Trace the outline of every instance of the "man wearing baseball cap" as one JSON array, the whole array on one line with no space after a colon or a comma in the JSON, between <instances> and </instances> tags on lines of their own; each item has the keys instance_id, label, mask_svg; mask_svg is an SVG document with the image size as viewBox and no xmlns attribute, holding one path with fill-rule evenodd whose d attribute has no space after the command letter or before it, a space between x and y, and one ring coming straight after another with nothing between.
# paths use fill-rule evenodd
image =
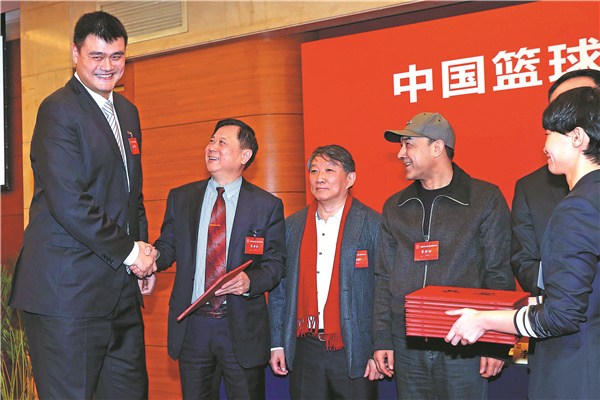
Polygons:
<instances>
[{"instance_id":1,"label":"man wearing baseball cap","mask_svg":"<svg viewBox=\"0 0 600 400\"><path fill-rule=\"evenodd\" d=\"M491 344L480 344L476 347L451 347L441 339L406 336L404 305L404 296L416 290L429 285L514 290L515 283L509 261L510 233L510 213L506 202L497 186L471 177L452 161L456 143L454 131L448 121L439 113L424 112L413 117L402 130L389 130L384 133L385 140L401 144L397 158L405 165L406 178L415 182L387 199L383 209L381 238L375 267L376 283L373 336L374 342L374 358L380 372L389 377L395 376L398 399L435 398L475 398L482 399L487 397L487 378L497 375L504 364L499 355L507 356L508 347Z\"/></svg>"}]
</instances>

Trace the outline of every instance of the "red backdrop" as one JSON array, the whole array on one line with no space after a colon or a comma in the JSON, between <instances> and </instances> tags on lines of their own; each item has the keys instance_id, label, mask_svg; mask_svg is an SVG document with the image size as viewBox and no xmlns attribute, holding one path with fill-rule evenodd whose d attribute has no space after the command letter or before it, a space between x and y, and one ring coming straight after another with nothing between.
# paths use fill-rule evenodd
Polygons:
<instances>
[{"instance_id":1,"label":"red backdrop","mask_svg":"<svg viewBox=\"0 0 600 400\"><path fill-rule=\"evenodd\" d=\"M541 125L541 115L547 103L547 91L553 81L569 69L591 68L600 69L600 2L542 2L515 6L337 38L305 43L302 48L305 143L306 157L316 146L333 143L343 145L352 153L357 164L355 195L375 209L380 210L385 199L408 184L404 178L404 166L395 158L400 145L384 141L383 132L387 129L401 129L414 114L425 111L440 111L454 127L457 139L455 161L472 176L498 184L510 205L516 179L544 164L546 159L542 151L545 137Z\"/></svg>"}]
</instances>

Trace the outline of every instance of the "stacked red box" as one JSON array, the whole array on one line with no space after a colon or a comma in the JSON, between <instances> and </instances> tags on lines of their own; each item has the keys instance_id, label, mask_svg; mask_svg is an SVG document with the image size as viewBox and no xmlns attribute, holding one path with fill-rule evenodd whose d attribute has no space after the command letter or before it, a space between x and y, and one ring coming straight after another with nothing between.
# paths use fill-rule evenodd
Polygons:
<instances>
[{"instance_id":1,"label":"stacked red box","mask_svg":"<svg viewBox=\"0 0 600 400\"><path fill-rule=\"evenodd\" d=\"M516 309L528 304L528 293L524 292L484 289L438 286L428 286L405 296L406 324L406 336L417 336L435 338L444 338L458 317L446 315L445 311L454 309L469 308L479 310L495 310ZM488 331L478 341L514 345L517 339L515 335Z\"/></svg>"}]
</instances>

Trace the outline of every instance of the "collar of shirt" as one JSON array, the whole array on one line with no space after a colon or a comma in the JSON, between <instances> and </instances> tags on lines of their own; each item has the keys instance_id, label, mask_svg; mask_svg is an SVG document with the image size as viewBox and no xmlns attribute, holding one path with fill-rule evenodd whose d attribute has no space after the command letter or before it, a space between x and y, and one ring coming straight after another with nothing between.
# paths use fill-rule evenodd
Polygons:
<instances>
[{"instance_id":1,"label":"collar of shirt","mask_svg":"<svg viewBox=\"0 0 600 400\"><path fill-rule=\"evenodd\" d=\"M220 186L213 178L209 179L203 200L203 205L200 211L200 217L198 229L198 236L196 252L196 266L193 291L192 296L193 303L200 295L204 293L205 273L205 264L208 229L212 209L217 198L217 193L216 188ZM242 176L236 180L224 186L225 190L224 194L224 198L226 206L226 252L227 258L229 253L229 245L242 182Z\"/></svg>"},{"instance_id":2,"label":"collar of shirt","mask_svg":"<svg viewBox=\"0 0 600 400\"><path fill-rule=\"evenodd\" d=\"M223 186L225 188L224 195L224 199L228 202L233 201L231 200L236 200L239 194L241 187L242 181L242 177L239 177L238 179ZM216 188L220 186L213 178L210 178L207 187L207 191L211 191L215 193L216 192ZM215 195L216 200L216 194Z\"/></svg>"},{"instance_id":3,"label":"collar of shirt","mask_svg":"<svg viewBox=\"0 0 600 400\"><path fill-rule=\"evenodd\" d=\"M328 220L332 218L337 221L338 225L339 225L339 221L341 221L341 219L345 205L341 205L343 206L333 215L328 218ZM322 223L326 224L327 222L318 215L318 209L315 213L317 224Z\"/></svg>"},{"instance_id":4,"label":"collar of shirt","mask_svg":"<svg viewBox=\"0 0 600 400\"><path fill-rule=\"evenodd\" d=\"M99 107L102 109L107 100L111 101L114 106L113 97L113 92L111 91L108 99L105 98L92 90L83 83L76 72L75 72L74 76L75 76L88 92L92 97Z\"/></svg>"}]
</instances>

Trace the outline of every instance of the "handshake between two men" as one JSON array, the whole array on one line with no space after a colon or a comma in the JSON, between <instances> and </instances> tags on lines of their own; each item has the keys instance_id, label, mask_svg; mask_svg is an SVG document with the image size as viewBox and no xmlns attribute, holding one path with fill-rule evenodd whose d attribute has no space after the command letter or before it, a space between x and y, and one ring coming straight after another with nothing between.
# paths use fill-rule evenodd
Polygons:
<instances>
[{"instance_id":1,"label":"handshake between two men","mask_svg":"<svg viewBox=\"0 0 600 400\"><path fill-rule=\"evenodd\" d=\"M137 241L136 243L139 248L138 256L132 265L129 266L131 272L137 276L140 289L143 295L150 295L154 288L156 281L156 275L154 274L157 270L156 261L160 255L160 252L152 245L142 241Z\"/></svg>"}]
</instances>

